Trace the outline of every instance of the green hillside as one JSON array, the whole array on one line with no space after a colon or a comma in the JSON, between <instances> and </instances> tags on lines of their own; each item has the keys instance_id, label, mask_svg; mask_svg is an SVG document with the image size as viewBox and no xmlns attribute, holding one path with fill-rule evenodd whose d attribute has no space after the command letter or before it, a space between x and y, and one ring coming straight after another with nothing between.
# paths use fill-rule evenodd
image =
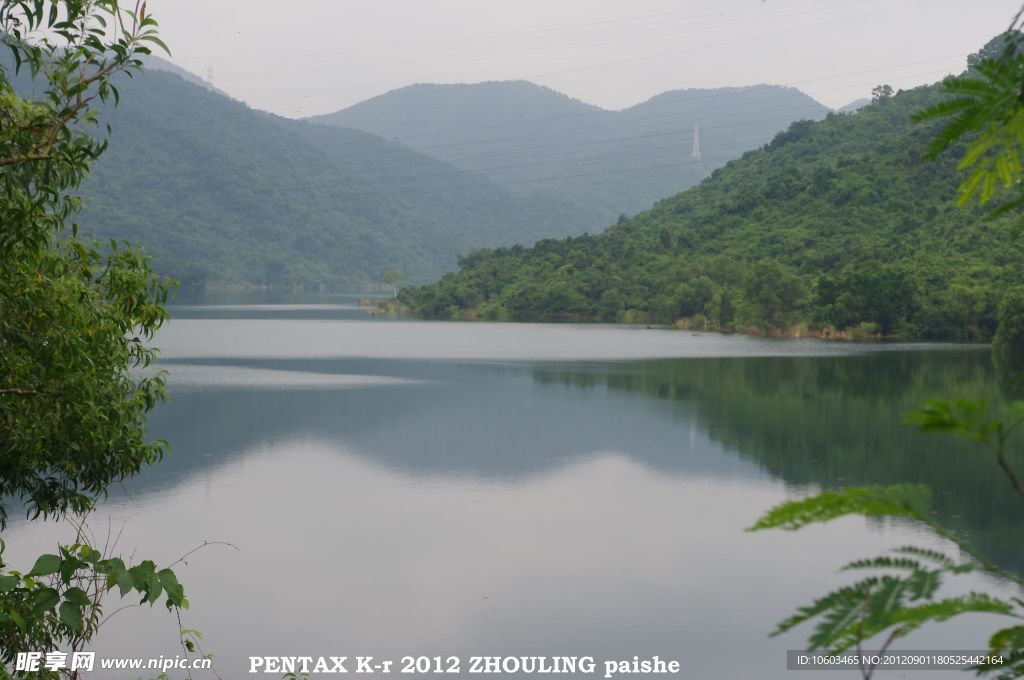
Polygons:
<instances>
[{"instance_id":1,"label":"green hillside","mask_svg":"<svg viewBox=\"0 0 1024 680\"><path fill-rule=\"evenodd\" d=\"M516 193L535 196L557 196L571 200L586 212L598 211L592 227L604 227L622 214L634 214L663 198L698 183L713 170L749 150L761 146L795 120L824 118L829 109L794 88L764 85L750 87L670 91L622 111L607 111L526 81L501 81L472 84L419 84L395 90L334 113L312 118L314 122L360 129L393 140L465 170L478 173ZM694 126L699 127L700 158L693 158Z\"/></svg>"},{"instance_id":2,"label":"green hillside","mask_svg":"<svg viewBox=\"0 0 1024 680\"><path fill-rule=\"evenodd\" d=\"M149 70L122 84L121 104L103 115L113 127L109 150L95 163L93 174L82 186L83 210L77 221L86 235L140 242L155 259L155 268L186 283L242 283L308 287L358 288L380 280L384 271L402 270L407 281L426 282L455 267L457 254L490 243L531 243L541 237L575 235L594 223L594 216L554 197L542 200L519 197L483 178L364 132L323 126L271 116L166 71ZM23 73L16 81L23 92L32 88Z\"/></svg>"},{"instance_id":3,"label":"green hillside","mask_svg":"<svg viewBox=\"0 0 1024 680\"><path fill-rule=\"evenodd\" d=\"M986 221L978 210L957 208L952 201L959 181L954 162L964 150L955 148L935 162L921 160L933 129L911 123L910 114L941 98L937 85L897 94L850 114L831 114L822 122L799 121L764 146L717 170L704 182L601 234L541 242L534 246L480 250L460 259L460 269L432 285L404 291L403 300L419 314L434 318L478 318L550 321L646 321L699 329L799 334L816 331L953 339L988 339L994 331L996 306L1005 288L1022 281L1021 248L1007 237L1013 217Z\"/></svg>"}]
</instances>

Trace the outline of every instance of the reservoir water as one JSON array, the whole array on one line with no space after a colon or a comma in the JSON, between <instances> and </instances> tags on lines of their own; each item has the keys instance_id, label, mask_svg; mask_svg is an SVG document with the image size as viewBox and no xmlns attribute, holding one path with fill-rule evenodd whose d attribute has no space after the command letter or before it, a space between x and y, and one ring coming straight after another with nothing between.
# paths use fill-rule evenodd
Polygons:
<instances>
[{"instance_id":1,"label":"reservoir water","mask_svg":"<svg viewBox=\"0 0 1024 680\"><path fill-rule=\"evenodd\" d=\"M204 547L176 568L193 606L182 616L185 627L199 629L222 678L248 677L250 655L368 656L397 661L406 655L590 655L599 660L657 656L679 661L685 678L786 678L786 649L804 649L808 629L769 638L776 623L850 577L837 571L846 562L905 544L956 550L916 525L849 518L795 532L744 532L763 512L780 501L846 485L924 482L932 487L936 517L972 542L985 556L1011 570L1024 571L1021 505L982 448L947 438L924 436L901 424L902 415L928 398L956 395L1000 398L986 347L786 341L630 327L563 325L429 323L371 319L348 298L322 297L251 304L178 305L157 340L172 396L150 416L150 435L170 441L172 455L113 493L89 522L100 543L113 534L120 552L167 564L205 540L231 543ZM94 648L102 655L139 657L177 654L177 620L159 607L119 611L102 630ZM981 649L1001 619L968 616L918 631L898 644L899 649ZM53 524L29 528L14 520L5 535L16 555L51 551L68 528ZM966 576L949 590L1000 589L998 584ZM829 678L857 677L857 673L829 672Z\"/></svg>"}]
</instances>

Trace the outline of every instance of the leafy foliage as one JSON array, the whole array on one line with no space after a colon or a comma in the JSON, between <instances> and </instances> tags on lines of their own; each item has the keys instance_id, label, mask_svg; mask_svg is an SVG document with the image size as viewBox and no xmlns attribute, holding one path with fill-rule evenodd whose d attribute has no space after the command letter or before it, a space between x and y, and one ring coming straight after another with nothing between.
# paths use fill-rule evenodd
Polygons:
<instances>
[{"instance_id":1,"label":"leafy foliage","mask_svg":"<svg viewBox=\"0 0 1024 680\"><path fill-rule=\"evenodd\" d=\"M132 475L163 455L164 443L144 440L145 415L163 395L163 378L159 374L141 377L131 369L150 366L156 351L145 344L166 317L162 305L167 289L152 275L141 253L131 249L112 249L104 255L94 246L68 240L33 253L22 247L11 248L0 261L0 343L5 358L0 363L0 425L5 435L0 442L0 518L5 518L10 497L24 497L34 516L86 511L110 483Z\"/></svg>"},{"instance_id":2,"label":"leafy foliage","mask_svg":"<svg viewBox=\"0 0 1024 680\"><path fill-rule=\"evenodd\" d=\"M920 121L953 118L935 137L928 147L928 156L933 158L969 135L967 146L958 165L958 170L970 170L959 188L957 203L962 206L976 196L981 204L989 202L999 187L1010 187L1018 183L1023 168L1021 154L1024 149L1024 109L1020 105L1020 90L1024 77L1024 56L1016 49L1022 37L1014 31L993 42L1006 45L1001 54L974 61L969 75L943 80L943 89L950 97L915 114L914 119ZM1003 207L1003 211L1024 204L1024 199L1018 199ZM994 44L988 54L997 50Z\"/></svg>"},{"instance_id":3,"label":"leafy foliage","mask_svg":"<svg viewBox=\"0 0 1024 680\"><path fill-rule=\"evenodd\" d=\"M174 572L169 569L158 569L152 561L146 560L129 568L120 557L103 558L100 551L86 544L77 543L60 547L59 554L45 554L38 557L33 567L27 573L11 569L0 561L0 647L0 663L9 664L13 662L18 651L58 649L64 642L78 648L82 642L90 639L103 621L103 595L116 589L122 598L133 592L141 598L139 604L154 604L163 597L165 607L187 609L189 604Z\"/></svg>"},{"instance_id":4,"label":"leafy foliage","mask_svg":"<svg viewBox=\"0 0 1024 680\"><path fill-rule=\"evenodd\" d=\"M10 503L24 502L31 518L84 514L112 482L132 475L161 456L165 445L145 441L145 415L163 397L163 377L135 372L150 365L157 352L146 344L164 321L167 283L154 276L142 252L113 243L108 248L80 239L73 218L80 205L74 193L107 145L90 134L99 121L96 106L121 97L113 76L138 68L150 45L164 46L143 1L127 9L114 0L87 2L0 2L0 34L19 71L32 73L45 87L39 99L24 99L15 92L8 69L0 65L0 335L0 527L4 527ZM132 567L81 542L39 557L27 573L11 569L0 558L0 667L3 673L19 651L51 650L65 643L79 651L99 627L102 595L116 586L122 596L134 591L151 605L162 597L172 611L188 605L174 572L145 561Z\"/></svg>"},{"instance_id":5,"label":"leafy foliage","mask_svg":"<svg viewBox=\"0 0 1024 680\"><path fill-rule=\"evenodd\" d=\"M95 27L97 18L118 18L117 3L102 2L92 6L39 3L1 6L0 20L13 54L34 70L47 69L50 87L41 102L20 101L0 69L0 97L12 104L12 113L1 127L0 221L6 226L0 236L0 423L4 435L0 447L0 520L5 519L9 497L24 497L36 515L88 510L92 498L113 481L132 474L161 455L163 445L144 443L144 415L164 393L162 376L138 377L128 371L151 364L156 352L145 344L165 319L166 284L154 277L141 253L112 245L107 253L73 235L55 241L79 203L69 192L81 182L90 164L107 146L72 121L93 122L96 116L89 106L93 100L116 96L110 75L138 64L134 54L147 49L144 43L156 41L154 20L141 10L134 14L136 29L107 48L100 40L103 30ZM69 43L63 49L45 39L33 43L22 41L22 31L52 30Z\"/></svg>"},{"instance_id":6,"label":"leafy foliage","mask_svg":"<svg viewBox=\"0 0 1024 680\"><path fill-rule=\"evenodd\" d=\"M1006 406L1003 413L996 417L990 417L987 401L979 399L959 399L952 402L933 400L926 402L922 409L908 414L906 422L916 425L924 432L935 433L951 433L957 436L982 443L994 453L996 461L1016 493L1024 499L1024 485L1011 465L1007 455L1009 438L1024 422L1024 401L1015 401Z\"/></svg>"},{"instance_id":7,"label":"leafy foliage","mask_svg":"<svg viewBox=\"0 0 1024 680\"><path fill-rule=\"evenodd\" d=\"M851 514L877 518L882 517L907 518L926 524L957 543L973 559L960 561L934 550L905 545L878 557L856 560L842 568L848 571L872 571L876 574L839 588L801 608L792 616L780 623L773 634L778 635L805 623L816 621L814 631L809 638L809 646L839 652L852 648L880 634L888 633L882 649L928 622L940 622L967 613L990 613L1024 618L1024 610L1017 601L1008 601L983 593L937 598L944 578L983 569L1004 576L1005 572L977 557L967 545L939 527L929 518L930 492L924 485L899 485L888 487L851 487L781 504L764 515L751 529L780 528L793 529ZM995 650L1008 634L1006 629L992 637L991 645Z\"/></svg>"},{"instance_id":8,"label":"leafy foliage","mask_svg":"<svg viewBox=\"0 0 1024 680\"><path fill-rule=\"evenodd\" d=\"M826 594L781 623L774 634L785 632L807 621L819 621L808 643L813 647L842 651L882 633L889 633L882 649L925 623L940 622L965 613L990 613L1024 618L1024 601L1016 598L1010 601L979 593L936 599L943 577L981 570L1024 586L1023 580L982 558L970 545L937 523L929 515L930 491L923 485L903 485L890 487L848 488L782 504L768 511L751 529L780 528L793 529L847 515L906 518L926 525L938 534L954 542L971 560L962 563L936 551L909 546L875 558L858 560L847 565L846 570L879 570L883 572ZM953 402L931 401L905 419L925 432L952 434L984 444L994 451L997 461L1017 493L1024 497L1024 490L1005 456L1008 437L1024 420L1024 402L1014 402L1007 407L1008 415L991 418L986 401L962 399ZM1019 677L1024 671L1024 659L1020 652L1018 626L997 631L990 640L992 655L1004 655L1004 663L976 668L981 673L998 672L1000 678Z\"/></svg>"}]
</instances>

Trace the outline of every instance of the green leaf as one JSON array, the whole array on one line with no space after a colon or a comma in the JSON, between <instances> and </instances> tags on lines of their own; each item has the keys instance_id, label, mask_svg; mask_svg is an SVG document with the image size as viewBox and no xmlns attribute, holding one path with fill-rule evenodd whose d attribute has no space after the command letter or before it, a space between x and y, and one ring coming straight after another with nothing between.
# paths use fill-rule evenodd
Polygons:
<instances>
[{"instance_id":1,"label":"green leaf","mask_svg":"<svg viewBox=\"0 0 1024 680\"><path fill-rule=\"evenodd\" d=\"M23 617L17 611L13 609L6 610L6 612L18 627L20 630L24 631L26 628L26 623Z\"/></svg>"},{"instance_id":2,"label":"green leaf","mask_svg":"<svg viewBox=\"0 0 1024 680\"><path fill-rule=\"evenodd\" d=\"M121 596L125 595L135 587L134 579L128 570L119 570L115 576L115 581Z\"/></svg>"},{"instance_id":3,"label":"green leaf","mask_svg":"<svg viewBox=\"0 0 1024 680\"><path fill-rule=\"evenodd\" d=\"M161 584L166 592L167 596L167 603L168 608L175 606L182 606L184 599L183 587L179 583L176 576L172 570L168 569L162 569L157 575Z\"/></svg>"},{"instance_id":4,"label":"green leaf","mask_svg":"<svg viewBox=\"0 0 1024 680\"><path fill-rule=\"evenodd\" d=\"M17 586L21 579L17 576L11 575L0 576L0 593L8 592Z\"/></svg>"},{"instance_id":5,"label":"green leaf","mask_svg":"<svg viewBox=\"0 0 1024 680\"><path fill-rule=\"evenodd\" d=\"M128 574L131 576L133 588L140 592L144 592L150 583L155 571L155 565L151 560L146 560L128 570Z\"/></svg>"},{"instance_id":6,"label":"green leaf","mask_svg":"<svg viewBox=\"0 0 1024 680\"><path fill-rule=\"evenodd\" d=\"M66 601L60 604L59 615L61 621L67 628L76 633L82 632L83 626L83 620L82 609L79 605Z\"/></svg>"},{"instance_id":7,"label":"green leaf","mask_svg":"<svg viewBox=\"0 0 1024 680\"><path fill-rule=\"evenodd\" d=\"M146 41L151 42L157 45L169 56L171 55L170 49L168 47L163 41L154 35L147 35L140 38L142 40Z\"/></svg>"},{"instance_id":8,"label":"green leaf","mask_svg":"<svg viewBox=\"0 0 1024 680\"><path fill-rule=\"evenodd\" d=\"M30 576L44 576L56 573L60 570L62 561L59 556L51 554L44 554L37 559L34 566L27 575Z\"/></svg>"},{"instance_id":9,"label":"green leaf","mask_svg":"<svg viewBox=\"0 0 1024 680\"><path fill-rule=\"evenodd\" d=\"M33 592L31 597L33 610L39 613L42 613L53 609L60 600L59 592L53 588L48 587L38 589Z\"/></svg>"},{"instance_id":10,"label":"green leaf","mask_svg":"<svg viewBox=\"0 0 1024 680\"><path fill-rule=\"evenodd\" d=\"M162 591L162 586L156 573L150 572L147 576L147 581L145 590L146 594L145 601L151 604L155 603L159 597Z\"/></svg>"},{"instance_id":11,"label":"green leaf","mask_svg":"<svg viewBox=\"0 0 1024 680\"><path fill-rule=\"evenodd\" d=\"M60 570L61 579L65 583L69 583L74 575L83 564L82 561L74 557L66 557L63 561Z\"/></svg>"},{"instance_id":12,"label":"green leaf","mask_svg":"<svg viewBox=\"0 0 1024 680\"><path fill-rule=\"evenodd\" d=\"M64 596L65 600L81 607L91 606L92 601L88 594L80 588L76 587L72 587L65 591Z\"/></svg>"}]
</instances>

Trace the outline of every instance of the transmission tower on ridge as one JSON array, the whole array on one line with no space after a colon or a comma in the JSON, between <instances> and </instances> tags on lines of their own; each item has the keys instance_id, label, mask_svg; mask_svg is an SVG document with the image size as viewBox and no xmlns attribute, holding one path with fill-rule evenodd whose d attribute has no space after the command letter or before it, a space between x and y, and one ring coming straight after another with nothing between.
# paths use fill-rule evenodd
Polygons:
<instances>
[{"instance_id":1,"label":"transmission tower on ridge","mask_svg":"<svg viewBox=\"0 0 1024 680\"><path fill-rule=\"evenodd\" d=\"M701 160L701 156L699 140L699 130L697 124L694 127L693 143L692 152L692 158L696 160Z\"/></svg>"}]
</instances>

